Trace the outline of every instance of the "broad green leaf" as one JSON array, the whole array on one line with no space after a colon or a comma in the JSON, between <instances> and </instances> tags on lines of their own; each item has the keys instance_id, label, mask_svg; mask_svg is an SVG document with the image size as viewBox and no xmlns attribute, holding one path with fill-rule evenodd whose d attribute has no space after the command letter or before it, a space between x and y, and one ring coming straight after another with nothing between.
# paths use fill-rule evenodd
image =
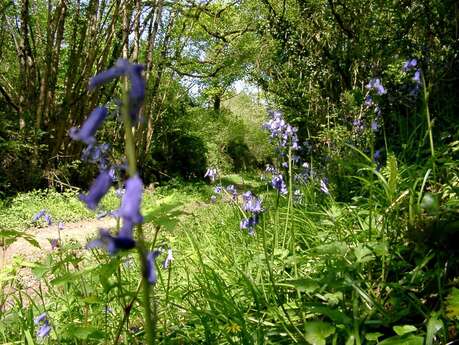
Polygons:
<instances>
[{"instance_id":1,"label":"broad green leaf","mask_svg":"<svg viewBox=\"0 0 459 345\"><path fill-rule=\"evenodd\" d=\"M403 336L395 336L384 340L379 343L378 345L423 345L424 341L424 338L422 337L411 334L407 334Z\"/></svg>"},{"instance_id":2,"label":"broad green leaf","mask_svg":"<svg viewBox=\"0 0 459 345\"><path fill-rule=\"evenodd\" d=\"M96 328L95 327L87 326L70 325L65 328L65 334L70 337L79 339L84 340L91 338L92 339L99 339L103 338L103 333Z\"/></svg>"},{"instance_id":3,"label":"broad green leaf","mask_svg":"<svg viewBox=\"0 0 459 345\"><path fill-rule=\"evenodd\" d=\"M402 326L394 326L393 329L397 335L402 336L406 334L411 333L417 331L417 329L415 326L409 325L404 325Z\"/></svg>"},{"instance_id":4,"label":"broad green leaf","mask_svg":"<svg viewBox=\"0 0 459 345\"><path fill-rule=\"evenodd\" d=\"M331 335L335 332L335 327L334 327L327 323L322 321L310 321L305 324L305 333L306 331L305 337L308 342L313 345L326 345L326 338Z\"/></svg>"},{"instance_id":5,"label":"broad green leaf","mask_svg":"<svg viewBox=\"0 0 459 345\"><path fill-rule=\"evenodd\" d=\"M321 287L320 286L315 280L314 280L310 278L299 278L301 279L288 280L283 283L294 285L293 286L296 288L300 291L308 293L312 293Z\"/></svg>"},{"instance_id":6,"label":"broad green leaf","mask_svg":"<svg viewBox=\"0 0 459 345\"><path fill-rule=\"evenodd\" d=\"M371 341L377 341L378 339L379 338L385 334L378 332L371 332L373 333L368 333L365 335L365 339Z\"/></svg>"}]
</instances>

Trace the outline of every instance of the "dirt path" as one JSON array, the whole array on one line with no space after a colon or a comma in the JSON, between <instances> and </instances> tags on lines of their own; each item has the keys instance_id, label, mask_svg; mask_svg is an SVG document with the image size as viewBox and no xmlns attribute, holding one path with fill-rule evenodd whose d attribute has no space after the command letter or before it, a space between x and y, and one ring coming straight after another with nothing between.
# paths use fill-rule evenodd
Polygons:
<instances>
[{"instance_id":1,"label":"dirt path","mask_svg":"<svg viewBox=\"0 0 459 345\"><path fill-rule=\"evenodd\" d=\"M10 263L15 255L21 255L29 261L34 261L42 257L48 252L52 250L50 239L58 239L58 227L56 223L50 226L39 228L31 228L25 231L36 239L40 246L40 248L35 247L27 241L21 238L16 241L5 249L0 248L0 270ZM94 237L97 233L99 228L105 228L114 227L116 223L114 219L107 218L100 220L86 220L73 223L65 223L62 231L61 229L61 238L63 242L70 240L75 240L83 245L87 242L88 238Z\"/></svg>"}]
</instances>

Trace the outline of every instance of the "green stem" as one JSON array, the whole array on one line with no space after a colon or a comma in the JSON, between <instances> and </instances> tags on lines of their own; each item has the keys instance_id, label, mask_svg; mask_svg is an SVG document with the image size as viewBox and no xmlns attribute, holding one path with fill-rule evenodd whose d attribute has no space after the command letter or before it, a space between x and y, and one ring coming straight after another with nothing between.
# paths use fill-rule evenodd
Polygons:
<instances>
[{"instance_id":1,"label":"green stem","mask_svg":"<svg viewBox=\"0 0 459 345\"><path fill-rule=\"evenodd\" d=\"M147 272L147 250L145 244L143 229L141 224L137 225L138 239L138 245L137 245L142 271L142 282L143 290L145 327L146 339L146 343L151 345L155 343L156 324L152 317L152 309L150 299L150 285L147 279L146 270ZM136 157L136 151L134 137L132 131L132 124L129 112L128 81L126 76L123 81L124 85L122 111L121 110L125 133L125 151L128 163L128 173L131 178L137 174Z\"/></svg>"}]
</instances>

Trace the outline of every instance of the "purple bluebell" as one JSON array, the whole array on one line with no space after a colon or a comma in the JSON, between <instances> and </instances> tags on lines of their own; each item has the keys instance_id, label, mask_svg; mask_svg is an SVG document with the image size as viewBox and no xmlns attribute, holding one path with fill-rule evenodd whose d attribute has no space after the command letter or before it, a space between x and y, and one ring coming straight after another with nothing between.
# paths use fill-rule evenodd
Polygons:
<instances>
[{"instance_id":1,"label":"purple bluebell","mask_svg":"<svg viewBox=\"0 0 459 345\"><path fill-rule=\"evenodd\" d=\"M46 210L44 209L41 210L33 216L32 221L32 222L36 222L40 219L46 214Z\"/></svg>"},{"instance_id":2,"label":"purple bluebell","mask_svg":"<svg viewBox=\"0 0 459 345\"><path fill-rule=\"evenodd\" d=\"M275 168L271 165L267 164L266 167L265 171L271 173L275 173L277 172Z\"/></svg>"},{"instance_id":3,"label":"purple bluebell","mask_svg":"<svg viewBox=\"0 0 459 345\"><path fill-rule=\"evenodd\" d=\"M45 312L41 314L35 318L34 319L34 324L37 325L38 325L43 322L47 319L47 315L46 312Z\"/></svg>"},{"instance_id":4,"label":"purple bluebell","mask_svg":"<svg viewBox=\"0 0 459 345\"><path fill-rule=\"evenodd\" d=\"M385 89L381 83L381 81L379 78L375 78L371 80L370 81L365 87L369 90L375 90L378 95L381 95L386 94L387 91Z\"/></svg>"},{"instance_id":5,"label":"purple bluebell","mask_svg":"<svg viewBox=\"0 0 459 345\"><path fill-rule=\"evenodd\" d=\"M108 230L104 229L100 229L99 234L99 238L96 239L88 243L86 246L87 249L102 248L108 251L112 255L116 254L118 251L131 249L135 247L136 243L134 239L127 237L116 237L112 236Z\"/></svg>"},{"instance_id":6,"label":"purple bluebell","mask_svg":"<svg viewBox=\"0 0 459 345\"><path fill-rule=\"evenodd\" d=\"M155 284L157 280L156 266L155 262L156 258L160 255L161 252L157 250L148 253L146 257L146 265L144 275L147 280L150 284Z\"/></svg>"},{"instance_id":7,"label":"purple bluebell","mask_svg":"<svg viewBox=\"0 0 459 345\"><path fill-rule=\"evenodd\" d=\"M48 214L44 214L43 219L44 217L44 219L48 225L48 226L52 225L52 219L50 215Z\"/></svg>"},{"instance_id":8,"label":"purple bluebell","mask_svg":"<svg viewBox=\"0 0 459 345\"><path fill-rule=\"evenodd\" d=\"M369 95L368 94L365 98L364 104L368 107L370 107L374 104L373 101L372 97Z\"/></svg>"},{"instance_id":9,"label":"purple bluebell","mask_svg":"<svg viewBox=\"0 0 459 345\"><path fill-rule=\"evenodd\" d=\"M417 65L417 60L415 59L411 59L404 62L402 69L402 71L406 72L416 67Z\"/></svg>"},{"instance_id":10,"label":"purple bluebell","mask_svg":"<svg viewBox=\"0 0 459 345\"><path fill-rule=\"evenodd\" d=\"M326 177L320 180L320 190L324 193L328 195L331 193L329 193L328 184L328 180Z\"/></svg>"},{"instance_id":11,"label":"purple bluebell","mask_svg":"<svg viewBox=\"0 0 459 345\"><path fill-rule=\"evenodd\" d=\"M126 182L125 194L122 199L120 208L119 209L119 216L126 220L128 220L134 224L138 224L143 222L143 218L140 212L140 206L142 197L143 189L143 183L141 179L138 175L136 175L129 178Z\"/></svg>"},{"instance_id":12,"label":"purple bluebell","mask_svg":"<svg viewBox=\"0 0 459 345\"><path fill-rule=\"evenodd\" d=\"M277 175L273 175L271 182L273 188L275 188L280 194L284 195L288 193L287 187L284 181L282 173Z\"/></svg>"},{"instance_id":13,"label":"purple bluebell","mask_svg":"<svg viewBox=\"0 0 459 345\"><path fill-rule=\"evenodd\" d=\"M354 127L357 131L360 131L364 129L364 125L362 120L360 119L354 119L352 123Z\"/></svg>"},{"instance_id":14,"label":"purple bluebell","mask_svg":"<svg viewBox=\"0 0 459 345\"><path fill-rule=\"evenodd\" d=\"M249 234L249 235L253 236L254 234L255 226L258 224L259 220L258 214L254 214L254 215L248 218L245 218L241 220L240 224L240 228L243 229L247 229Z\"/></svg>"},{"instance_id":15,"label":"purple bluebell","mask_svg":"<svg viewBox=\"0 0 459 345\"><path fill-rule=\"evenodd\" d=\"M214 192L218 194L220 194L222 191L222 187L221 185L217 185L214 189Z\"/></svg>"},{"instance_id":16,"label":"purple bluebell","mask_svg":"<svg viewBox=\"0 0 459 345\"><path fill-rule=\"evenodd\" d=\"M59 247L59 240L57 239L51 239L50 241L51 249L53 250Z\"/></svg>"},{"instance_id":17,"label":"purple bluebell","mask_svg":"<svg viewBox=\"0 0 459 345\"><path fill-rule=\"evenodd\" d=\"M216 203L217 199L218 198L214 195L212 195L210 199L210 201L212 204Z\"/></svg>"},{"instance_id":18,"label":"purple bluebell","mask_svg":"<svg viewBox=\"0 0 459 345\"><path fill-rule=\"evenodd\" d=\"M373 132L377 132L379 129L379 125L377 121L376 120L372 120L371 124L371 128Z\"/></svg>"},{"instance_id":19,"label":"purple bluebell","mask_svg":"<svg viewBox=\"0 0 459 345\"><path fill-rule=\"evenodd\" d=\"M51 332L51 327L48 321L49 320L45 320L45 322L40 327L37 332L37 337L40 338L44 338L48 336L49 336L50 330Z\"/></svg>"},{"instance_id":20,"label":"purple bluebell","mask_svg":"<svg viewBox=\"0 0 459 345\"><path fill-rule=\"evenodd\" d=\"M110 175L107 171L102 171L95 180L91 186L88 194L86 195L80 194L80 200L87 204L87 208L94 210L104 195L107 193L111 186L113 181Z\"/></svg>"},{"instance_id":21,"label":"purple bluebell","mask_svg":"<svg viewBox=\"0 0 459 345\"><path fill-rule=\"evenodd\" d=\"M108 113L107 108L103 107L96 107L91 113L86 121L85 121L80 129L73 127L70 129L69 134L72 139L81 141L89 145L94 144L96 141L94 136L96 131L101 125L106 117Z\"/></svg>"},{"instance_id":22,"label":"purple bluebell","mask_svg":"<svg viewBox=\"0 0 459 345\"><path fill-rule=\"evenodd\" d=\"M215 180L217 176L217 170L214 168L208 168L205 173L204 178L209 177L212 182L215 181Z\"/></svg>"},{"instance_id":23,"label":"purple bluebell","mask_svg":"<svg viewBox=\"0 0 459 345\"><path fill-rule=\"evenodd\" d=\"M419 69L417 70L416 70L412 79L418 84L422 83L421 82L421 73Z\"/></svg>"},{"instance_id":24,"label":"purple bluebell","mask_svg":"<svg viewBox=\"0 0 459 345\"><path fill-rule=\"evenodd\" d=\"M134 223L127 219L123 219L123 224L121 227L117 236L118 238L122 238L127 239L127 238L132 239L133 237L133 233Z\"/></svg>"},{"instance_id":25,"label":"purple bluebell","mask_svg":"<svg viewBox=\"0 0 459 345\"><path fill-rule=\"evenodd\" d=\"M244 211L246 211L254 213L261 213L262 211L261 201L249 191L243 194L243 202L244 200L243 207Z\"/></svg>"},{"instance_id":26,"label":"purple bluebell","mask_svg":"<svg viewBox=\"0 0 459 345\"><path fill-rule=\"evenodd\" d=\"M282 165L282 167L288 169L288 166L289 168L288 162L283 162Z\"/></svg>"},{"instance_id":27,"label":"purple bluebell","mask_svg":"<svg viewBox=\"0 0 459 345\"><path fill-rule=\"evenodd\" d=\"M64 230L65 225L64 224L63 222L58 222L58 230L60 231Z\"/></svg>"},{"instance_id":28,"label":"purple bluebell","mask_svg":"<svg viewBox=\"0 0 459 345\"><path fill-rule=\"evenodd\" d=\"M164 269L167 269L171 263L174 259L171 248L170 247L167 251L167 255L165 260L163 261L162 265Z\"/></svg>"},{"instance_id":29,"label":"purple bluebell","mask_svg":"<svg viewBox=\"0 0 459 345\"><path fill-rule=\"evenodd\" d=\"M226 188L227 192L233 195L233 196L236 195L237 195L237 191L234 185L230 184L232 185L228 185Z\"/></svg>"},{"instance_id":30,"label":"purple bluebell","mask_svg":"<svg viewBox=\"0 0 459 345\"><path fill-rule=\"evenodd\" d=\"M381 153L380 150L376 150L374 153L373 158L374 161L378 161L381 157Z\"/></svg>"},{"instance_id":31,"label":"purple bluebell","mask_svg":"<svg viewBox=\"0 0 459 345\"><path fill-rule=\"evenodd\" d=\"M129 78L131 85L129 93L129 115L133 121L137 121L138 114L145 96L145 89L146 85L142 73L144 66L139 64L133 64L124 59L118 59L114 67L111 68L98 74L91 79L88 86L89 90L92 90L98 86L124 75Z\"/></svg>"}]
</instances>

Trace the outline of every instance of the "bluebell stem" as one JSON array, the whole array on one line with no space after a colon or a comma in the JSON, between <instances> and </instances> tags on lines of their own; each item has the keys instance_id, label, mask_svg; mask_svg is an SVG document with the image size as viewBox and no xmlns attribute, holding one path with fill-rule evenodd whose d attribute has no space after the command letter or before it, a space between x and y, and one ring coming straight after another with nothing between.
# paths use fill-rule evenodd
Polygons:
<instances>
[{"instance_id":1,"label":"bluebell stem","mask_svg":"<svg viewBox=\"0 0 459 345\"><path fill-rule=\"evenodd\" d=\"M170 247L167 251L167 255L165 260L164 260L162 265L164 269L167 269L171 263L174 259L171 248Z\"/></svg>"},{"instance_id":2,"label":"bluebell stem","mask_svg":"<svg viewBox=\"0 0 459 345\"><path fill-rule=\"evenodd\" d=\"M148 253L146 257L146 263L147 263L144 274L147 281L151 284L155 284L157 280L156 268L155 263L156 258L160 255L161 252L157 250Z\"/></svg>"},{"instance_id":3,"label":"bluebell stem","mask_svg":"<svg viewBox=\"0 0 459 345\"><path fill-rule=\"evenodd\" d=\"M108 110L104 107L96 107L91 113L86 121L85 121L80 129L73 127L70 129L69 134L72 139L81 141L89 145L96 142L94 135L97 130L101 125L108 114Z\"/></svg>"},{"instance_id":4,"label":"bluebell stem","mask_svg":"<svg viewBox=\"0 0 459 345\"><path fill-rule=\"evenodd\" d=\"M124 195L122 199L121 206L119 210L119 216L126 220L128 220L133 223L136 224L143 222L143 218L140 212L140 206L142 197L143 189L143 183L141 179L138 175L136 175L129 178L126 182L126 190Z\"/></svg>"},{"instance_id":5,"label":"bluebell stem","mask_svg":"<svg viewBox=\"0 0 459 345\"><path fill-rule=\"evenodd\" d=\"M107 193L111 186L113 181L110 175L107 171L102 171L98 176L91 186L88 194L86 195L80 194L80 200L87 204L87 208L94 210L104 195Z\"/></svg>"}]
</instances>

